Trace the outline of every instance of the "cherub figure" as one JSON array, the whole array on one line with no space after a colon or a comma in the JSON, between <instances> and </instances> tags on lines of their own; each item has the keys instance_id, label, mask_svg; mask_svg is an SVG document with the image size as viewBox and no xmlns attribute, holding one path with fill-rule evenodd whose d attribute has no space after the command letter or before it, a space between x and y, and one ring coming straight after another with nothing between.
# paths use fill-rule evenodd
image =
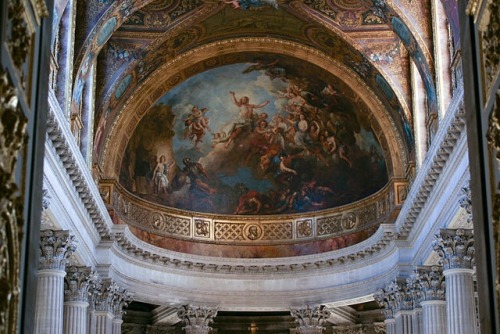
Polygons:
<instances>
[{"instance_id":1,"label":"cherub figure","mask_svg":"<svg viewBox=\"0 0 500 334\"><path fill-rule=\"evenodd\" d=\"M186 139L188 138L194 141L194 146L197 150L199 144L204 136L207 130L209 130L209 119L203 115L207 110L207 108L200 109L196 106L193 106L190 114L183 124L185 124L184 137Z\"/></svg>"}]
</instances>

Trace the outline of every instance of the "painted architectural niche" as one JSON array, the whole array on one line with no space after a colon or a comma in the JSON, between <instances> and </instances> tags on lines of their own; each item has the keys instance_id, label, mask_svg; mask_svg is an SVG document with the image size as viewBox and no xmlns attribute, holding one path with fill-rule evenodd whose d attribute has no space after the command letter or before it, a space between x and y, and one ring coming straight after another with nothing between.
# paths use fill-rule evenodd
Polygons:
<instances>
[{"instance_id":1,"label":"painted architectural niche","mask_svg":"<svg viewBox=\"0 0 500 334\"><path fill-rule=\"evenodd\" d=\"M232 64L209 70L190 78L162 96L139 123L127 146L120 173L120 184L131 193L153 203L184 210L208 213L246 215L270 215L309 212L332 208L362 199L378 191L388 183L388 175L384 153L371 128L367 107L359 101L354 93L339 80L333 77L322 79L320 69L301 61L275 56L265 56L252 63Z\"/></svg>"}]
</instances>

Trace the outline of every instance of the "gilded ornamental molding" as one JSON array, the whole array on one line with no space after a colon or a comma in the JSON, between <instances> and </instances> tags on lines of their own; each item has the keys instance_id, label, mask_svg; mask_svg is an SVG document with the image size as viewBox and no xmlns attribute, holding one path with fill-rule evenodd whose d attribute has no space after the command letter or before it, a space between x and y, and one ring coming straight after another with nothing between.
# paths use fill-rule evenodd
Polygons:
<instances>
[{"instance_id":1,"label":"gilded ornamental molding","mask_svg":"<svg viewBox=\"0 0 500 334\"><path fill-rule=\"evenodd\" d=\"M21 245L23 220L22 216L23 206L23 195L19 193L19 187L14 179L19 155L27 144L26 127L27 120L18 106L18 99L17 92L9 80L8 75L0 67L0 188L0 298L0 332L9 333L16 333L20 285L20 271Z\"/></svg>"}]
</instances>

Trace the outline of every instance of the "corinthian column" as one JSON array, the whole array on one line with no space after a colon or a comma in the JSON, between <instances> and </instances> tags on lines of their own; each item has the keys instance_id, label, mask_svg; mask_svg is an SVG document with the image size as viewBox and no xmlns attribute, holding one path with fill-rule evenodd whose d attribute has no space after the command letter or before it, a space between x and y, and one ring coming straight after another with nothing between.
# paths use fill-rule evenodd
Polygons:
<instances>
[{"instance_id":1,"label":"corinthian column","mask_svg":"<svg viewBox=\"0 0 500 334\"><path fill-rule=\"evenodd\" d=\"M312 309L308 307L300 309L291 309L291 315L299 325L297 329L297 333L302 334L321 334L325 328L322 326L326 320L330 317L330 311L323 305L322 305Z\"/></svg>"},{"instance_id":2,"label":"corinthian column","mask_svg":"<svg viewBox=\"0 0 500 334\"><path fill-rule=\"evenodd\" d=\"M90 267L79 267L73 266L66 269L64 297L64 319L63 326L65 334L87 334L87 317L88 301L89 281L93 275Z\"/></svg>"},{"instance_id":3,"label":"corinthian column","mask_svg":"<svg viewBox=\"0 0 500 334\"><path fill-rule=\"evenodd\" d=\"M89 333L94 334L120 334L122 321L123 307L126 307L131 300L131 295L125 290L121 288L109 278L105 278L100 282L92 284L92 293L90 297Z\"/></svg>"},{"instance_id":4,"label":"corinthian column","mask_svg":"<svg viewBox=\"0 0 500 334\"><path fill-rule=\"evenodd\" d=\"M39 264L36 305L35 314L35 333L44 334L48 333L55 334L62 334L63 326L64 277L67 275L65 270L67 259L75 250L74 237L69 235L69 231L60 231L46 230L41 232L41 254Z\"/></svg>"},{"instance_id":5,"label":"corinthian column","mask_svg":"<svg viewBox=\"0 0 500 334\"><path fill-rule=\"evenodd\" d=\"M383 312L385 317L385 334L396 334L396 323L394 317L395 302L393 294L385 289L381 289L376 293L374 295L374 299L379 305L379 306L383 308Z\"/></svg>"},{"instance_id":6,"label":"corinthian column","mask_svg":"<svg viewBox=\"0 0 500 334\"><path fill-rule=\"evenodd\" d=\"M218 309L211 309L206 307L202 307L187 305L183 305L178 311L178 317L183 321L186 326L182 328L186 331L186 334L208 334L212 329L209 325L217 314Z\"/></svg>"},{"instance_id":7,"label":"corinthian column","mask_svg":"<svg viewBox=\"0 0 500 334\"><path fill-rule=\"evenodd\" d=\"M416 280L421 289L422 295L422 299L421 303L422 309L422 314L423 334L437 334L446 333L446 311L444 275L440 266L423 266L417 268L416 272L417 274Z\"/></svg>"},{"instance_id":8,"label":"corinthian column","mask_svg":"<svg viewBox=\"0 0 500 334\"><path fill-rule=\"evenodd\" d=\"M436 237L434 249L441 258L444 269L443 273L445 277L446 287L447 334L472 333L476 333L476 314L473 277L474 273L473 267L474 263L474 243L472 230L459 229L455 230L447 229L443 229Z\"/></svg>"},{"instance_id":9,"label":"corinthian column","mask_svg":"<svg viewBox=\"0 0 500 334\"><path fill-rule=\"evenodd\" d=\"M405 281L405 280L400 279L390 283L385 289L381 289L379 293L374 294L374 300L378 302L380 306L384 307L384 312L386 316L386 325L388 334L415 334L419 333L419 327L418 292L414 287L414 284L412 280Z\"/></svg>"}]
</instances>

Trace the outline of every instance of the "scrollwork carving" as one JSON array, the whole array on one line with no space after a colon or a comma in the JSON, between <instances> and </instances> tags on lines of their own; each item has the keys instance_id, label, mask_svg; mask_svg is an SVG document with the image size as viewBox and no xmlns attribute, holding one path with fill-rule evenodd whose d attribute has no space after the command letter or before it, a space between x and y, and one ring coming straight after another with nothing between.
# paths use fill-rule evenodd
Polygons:
<instances>
[{"instance_id":1,"label":"scrollwork carving","mask_svg":"<svg viewBox=\"0 0 500 334\"><path fill-rule=\"evenodd\" d=\"M25 13L25 9L23 1L19 0L10 0L8 7L8 19L10 20L11 28L11 35L8 43L14 64L17 68L19 70L21 82L24 85L25 80L22 68L23 64L25 63L31 47L31 38L29 33L27 24L24 17Z\"/></svg>"},{"instance_id":2,"label":"scrollwork carving","mask_svg":"<svg viewBox=\"0 0 500 334\"><path fill-rule=\"evenodd\" d=\"M495 81L500 72L500 15L497 14L500 12L500 3L497 1L491 1L488 5L487 9L483 15L483 18L486 22L485 26L482 30L482 46L486 87L488 92Z\"/></svg>"},{"instance_id":3,"label":"scrollwork carving","mask_svg":"<svg viewBox=\"0 0 500 334\"><path fill-rule=\"evenodd\" d=\"M5 333L16 332L17 324L17 313L20 284L19 278L22 229L23 221L22 215L23 207L23 196L18 193L19 189L15 180L15 170L19 154L27 143L26 130L26 118L18 108L17 92L10 83L6 74L0 68L0 181L0 287L0 331Z\"/></svg>"}]
</instances>

